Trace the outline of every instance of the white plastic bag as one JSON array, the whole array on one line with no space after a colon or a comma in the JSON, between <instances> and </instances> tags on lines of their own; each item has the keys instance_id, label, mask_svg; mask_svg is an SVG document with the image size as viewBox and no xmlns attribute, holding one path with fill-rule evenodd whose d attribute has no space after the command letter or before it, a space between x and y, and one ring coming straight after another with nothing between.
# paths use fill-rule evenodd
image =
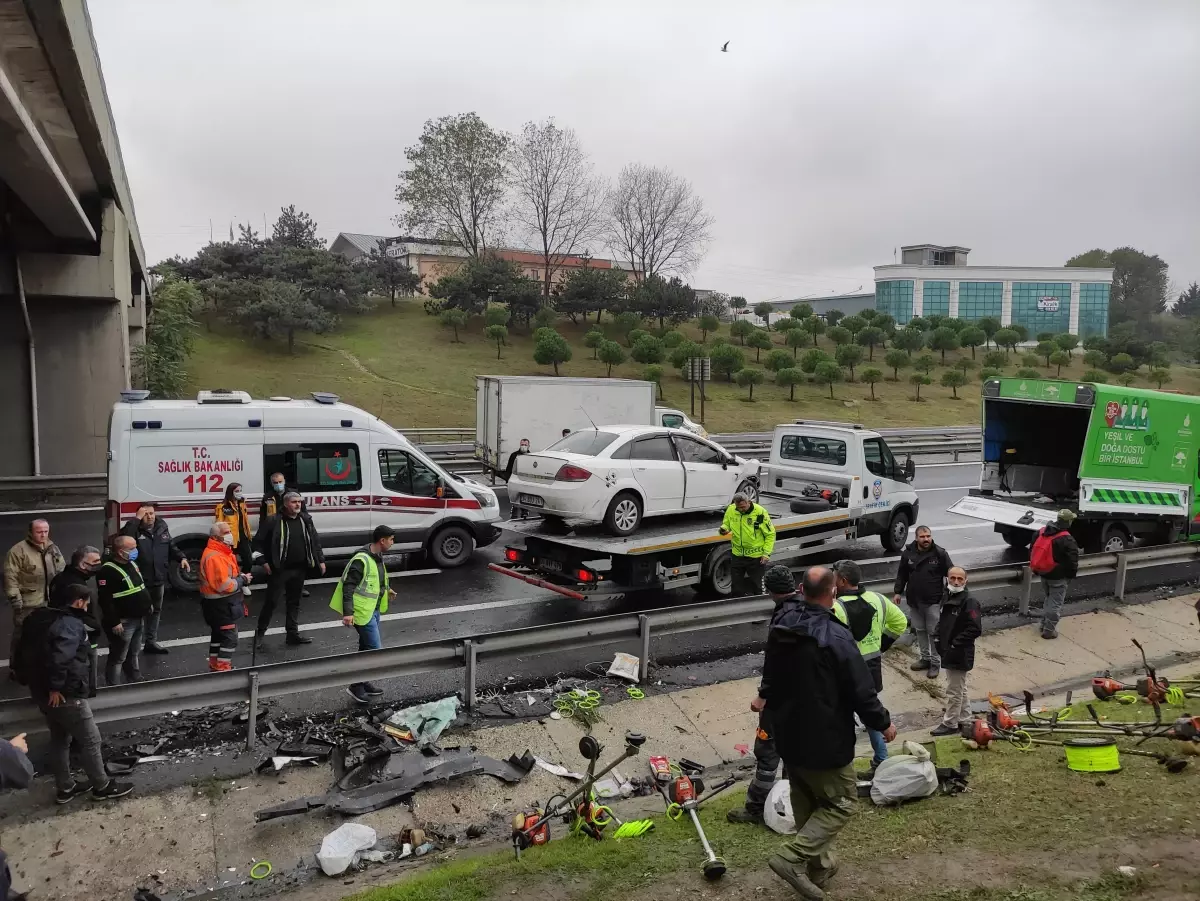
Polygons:
<instances>
[{"instance_id":1,"label":"white plastic bag","mask_svg":"<svg viewBox=\"0 0 1200 901\"><path fill-rule=\"evenodd\" d=\"M789 835L797 833L790 797L790 785L787 779L778 779L771 788L766 801L764 811L764 821L768 827L779 834Z\"/></svg>"},{"instance_id":2,"label":"white plastic bag","mask_svg":"<svg viewBox=\"0 0 1200 901\"><path fill-rule=\"evenodd\" d=\"M332 832L326 835L317 854L317 859L324 873L329 876L337 876L346 871L353 863L358 853L374 846L377 841L376 831L371 827L357 823L344 823Z\"/></svg>"},{"instance_id":3,"label":"white plastic bag","mask_svg":"<svg viewBox=\"0 0 1200 901\"><path fill-rule=\"evenodd\" d=\"M875 805L884 806L899 803L903 801L928 797L936 792L938 785L937 770L926 751L923 759L913 755L901 755L890 757L879 765L872 782L871 797Z\"/></svg>"}]
</instances>

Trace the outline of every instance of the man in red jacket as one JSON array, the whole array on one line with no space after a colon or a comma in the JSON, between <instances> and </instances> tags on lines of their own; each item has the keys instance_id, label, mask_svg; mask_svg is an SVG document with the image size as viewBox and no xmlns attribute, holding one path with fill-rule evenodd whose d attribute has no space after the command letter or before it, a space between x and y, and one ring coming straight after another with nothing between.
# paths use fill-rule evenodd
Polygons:
<instances>
[{"instance_id":1,"label":"man in red jacket","mask_svg":"<svg viewBox=\"0 0 1200 901\"><path fill-rule=\"evenodd\" d=\"M1080 552L1079 545L1068 529L1078 516L1074 511L1064 508L1059 511L1056 521L1043 528L1035 540L1034 545L1045 538L1051 541L1053 568L1040 573L1045 596L1041 624L1041 638L1046 639L1058 638L1057 627L1070 581L1077 575Z\"/></svg>"}]
</instances>

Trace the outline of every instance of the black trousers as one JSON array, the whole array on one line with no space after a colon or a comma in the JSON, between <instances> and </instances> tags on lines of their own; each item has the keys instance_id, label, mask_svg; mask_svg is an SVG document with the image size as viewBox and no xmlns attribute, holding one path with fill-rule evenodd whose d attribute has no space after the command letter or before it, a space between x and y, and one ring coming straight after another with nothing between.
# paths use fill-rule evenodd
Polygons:
<instances>
[{"instance_id":1,"label":"black trousers","mask_svg":"<svg viewBox=\"0 0 1200 901\"><path fill-rule=\"evenodd\" d=\"M776 779L780 763L780 758L775 747L774 734L768 711L764 709L759 715L759 722L753 749L756 765L754 777L747 790L745 806L748 812L761 816L764 810L768 795Z\"/></svg>"},{"instance_id":2,"label":"black trousers","mask_svg":"<svg viewBox=\"0 0 1200 901\"><path fill-rule=\"evenodd\" d=\"M285 568L281 571L273 571L268 579L265 601L258 618L257 630L259 634L265 633L269 627L273 613L280 601L284 601L286 616L285 623L286 631L289 636L299 634L299 610L307 568Z\"/></svg>"},{"instance_id":3,"label":"black trousers","mask_svg":"<svg viewBox=\"0 0 1200 901\"><path fill-rule=\"evenodd\" d=\"M734 555L732 559L731 573L732 577L732 596L736 597L755 596L763 594L763 577L767 566L759 562L759 557L745 557Z\"/></svg>"}]
</instances>

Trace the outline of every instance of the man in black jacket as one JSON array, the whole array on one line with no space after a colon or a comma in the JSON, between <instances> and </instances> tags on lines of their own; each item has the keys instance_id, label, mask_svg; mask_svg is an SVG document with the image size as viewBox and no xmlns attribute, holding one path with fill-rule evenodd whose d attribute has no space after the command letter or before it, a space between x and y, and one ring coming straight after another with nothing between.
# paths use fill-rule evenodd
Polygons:
<instances>
[{"instance_id":1,"label":"man in black jacket","mask_svg":"<svg viewBox=\"0 0 1200 901\"><path fill-rule=\"evenodd\" d=\"M967 591L967 574L962 567L951 567L947 579L947 593L942 608L937 639L937 645L947 676L947 698L942 722L930 732L935 736L957 734L960 724L971 721L970 699L967 687L968 674L973 667L975 656L975 642L982 632L981 606Z\"/></svg>"},{"instance_id":2,"label":"man in black jacket","mask_svg":"<svg viewBox=\"0 0 1200 901\"><path fill-rule=\"evenodd\" d=\"M34 775L34 769L27 756L28 749L25 739L25 734L16 735L11 741L0 739L0 791L29 788ZM11 876L4 851L0 848L0 901L7 901L11 896Z\"/></svg>"},{"instance_id":3,"label":"man in black jacket","mask_svg":"<svg viewBox=\"0 0 1200 901\"><path fill-rule=\"evenodd\" d=\"M909 622L917 638L919 657L910 667L913 671L926 670L927 679L936 679L940 671L940 662L936 645L936 639L941 602L945 592L945 578L953 564L947 552L935 543L930 528L922 525L917 527L915 540L902 552L894 585L893 603L899 604L903 593L906 597L910 611Z\"/></svg>"},{"instance_id":4,"label":"man in black jacket","mask_svg":"<svg viewBox=\"0 0 1200 901\"><path fill-rule=\"evenodd\" d=\"M856 804L857 782L853 764L856 737L855 714L867 727L881 732L888 743L895 738L896 729L877 695L873 679L849 630L832 616L836 582L834 572L821 566L808 569L803 580L804 604L781 606L774 614L769 628L763 675L764 698L774 726L776 747L787 769L797 833L768 863L772 870L808 900L819 901L837 868L831 850L832 841L852 816Z\"/></svg>"},{"instance_id":5,"label":"man in black jacket","mask_svg":"<svg viewBox=\"0 0 1200 901\"><path fill-rule=\"evenodd\" d=\"M90 644L91 684L94 690L98 683L98 657L97 652L100 634L102 630L101 624L95 619L94 611L98 609L97 593L92 581L102 565L102 556L97 548L87 545L76 548L72 555L69 566L52 581L50 588L49 605L63 609L70 606L73 586L82 585L88 590L90 599L89 609L84 618Z\"/></svg>"},{"instance_id":6,"label":"man in black jacket","mask_svg":"<svg viewBox=\"0 0 1200 901\"><path fill-rule=\"evenodd\" d=\"M776 780L780 759L774 740L774 731L766 705L765 697L767 693L764 673L757 695L750 705L752 711L760 715L753 749L756 765L754 778L747 790L745 806L727 812L727 821L731 823L762 824L767 797ZM776 613L786 605L794 606L803 602L797 591L794 577L790 569L782 564L778 564L768 569L764 577L764 586L774 601Z\"/></svg>"},{"instance_id":7,"label":"man in black jacket","mask_svg":"<svg viewBox=\"0 0 1200 901\"><path fill-rule=\"evenodd\" d=\"M63 805L89 790L96 799L114 799L129 794L134 786L112 780L107 775L101 752L101 738L87 700L92 693L90 651L86 622L91 595L85 585L75 585L66 591L70 602L66 607L45 607L30 617L34 627L23 633L21 654L30 664L28 668L30 696L45 716L50 734L50 763L56 782L56 802ZM77 783L71 774L70 753L72 742L77 746L90 782Z\"/></svg>"},{"instance_id":8,"label":"man in black jacket","mask_svg":"<svg viewBox=\"0 0 1200 901\"><path fill-rule=\"evenodd\" d=\"M102 623L110 646L106 666L106 684L117 685L119 674L123 671L128 682L141 682L140 657L144 635L144 623L151 606L150 596L146 589L137 562L139 551L134 538L118 534L111 542L109 559L103 562L97 574L97 591Z\"/></svg>"},{"instance_id":9,"label":"man in black jacket","mask_svg":"<svg viewBox=\"0 0 1200 901\"><path fill-rule=\"evenodd\" d=\"M1068 530L1078 515L1072 510L1065 508L1058 511L1057 519L1042 530L1038 537L1046 536L1050 540L1054 566L1052 570L1041 574L1044 596L1041 630L1041 638L1046 639L1058 638L1057 627L1061 617L1061 611L1070 581L1077 576L1080 552L1079 544Z\"/></svg>"},{"instance_id":10,"label":"man in black jacket","mask_svg":"<svg viewBox=\"0 0 1200 901\"><path fill-rule=\"evenodd\" d=\"M286 646L308 645L313 639L300 634L298 616L304 581L310 571L317 570L324 576L326 567L318 533L309 514L303 510L303 499L298 492L289 492L284 495L282 512L260 527L255 539L256 548L266 557L264 568L268 575L266 598L259 615L255 640L259 649L263 648L266 634L275 608L282 599L285 603L286 617Z\"/></svg>"},{"instance_id":11,"label":"man in black jacket","mask_svg":"<svg viewBox=\"0 0 1200 901\"><path fill-rule=\"evenodd\" d=\"M153 503L144 503L139 506L135 517L124 525L121 534L134 538L137 544L139 565L151 603L150 613L145 617L144 632L144 651L149 654L166 655L169 650L158 643L158 632L166 589L169 583L169 572L171 561L178 561L182 570L189 571L190 565L184 553L174 546L166 520L158 517Z\"/></svg>"}]
</instances>

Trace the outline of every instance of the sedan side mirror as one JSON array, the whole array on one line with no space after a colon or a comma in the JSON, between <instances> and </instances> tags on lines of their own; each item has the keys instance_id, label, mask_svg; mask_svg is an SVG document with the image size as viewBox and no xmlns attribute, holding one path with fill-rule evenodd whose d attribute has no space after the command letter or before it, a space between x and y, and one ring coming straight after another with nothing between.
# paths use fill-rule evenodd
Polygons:
<instances>
[{"instance_id":1,"label":"sedan side mirror","mask_svg":"<svg viewBox=\"0 0 1200 901\"><path fill-rule=\"evenodd\" d=\"M915 477L915 464L910 454L906 460L904 466L904 475L905 481L911 483Z\"/></svg>"}]
</instances>

